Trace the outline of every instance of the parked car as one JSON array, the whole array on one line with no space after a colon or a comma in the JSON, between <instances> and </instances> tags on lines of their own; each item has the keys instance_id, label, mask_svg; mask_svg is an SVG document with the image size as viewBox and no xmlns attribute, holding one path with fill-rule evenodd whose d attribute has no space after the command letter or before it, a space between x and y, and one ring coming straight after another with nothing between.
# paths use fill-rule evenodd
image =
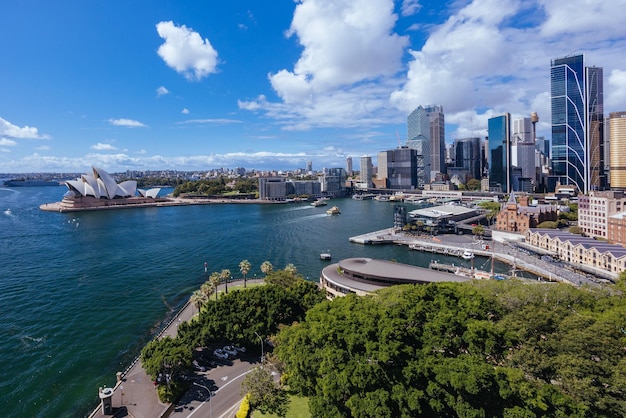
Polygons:
<instances>
[{"instance_id":1,"label":"parked car","mask_svg":"<svg viewBox=\"0 0 626 418\"><path fill-rule=\"evenodd\" d=\"M214 356L220 359L228 359L229 355L221 349L216 349L213 353Z\"/></svg>"},{"instance_id":2,"label":"parked car","mask_svg":"<svg viewBox=\"0 0 626 418\"><path fill-rule=\"evenodd\" d=\"M221 350L231 356L237 356L239 352L232 346L228 345L229 346L226 346Z\"/></svg>"},{"instance_id":3,"label":"parked car","mask_svg":"<svg viewBox=\"0 0 626 418\"><path fill-rule=\"evenodd\" d=\"M192 364L195 369L201 371L201 372L205 372L207 369L203 366L202 366L195 360L193 360Z\"/></svg>"},{"instance_id":4,"label":"parked car","mask_svg":"<svg viewBox=\"0 0 626 418\"><path fill-rule=\"evenodd\" d=\"M246 347L234 346L233 347L234 349L241 353L245 353L246 351Z\"/></svg>"}]
</instances>

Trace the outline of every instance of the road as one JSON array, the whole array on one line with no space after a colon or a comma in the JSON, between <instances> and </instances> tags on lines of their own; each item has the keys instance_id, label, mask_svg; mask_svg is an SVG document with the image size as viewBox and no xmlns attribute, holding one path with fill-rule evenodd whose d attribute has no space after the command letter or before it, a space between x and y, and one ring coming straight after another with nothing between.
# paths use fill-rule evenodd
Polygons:
<instances>
[{"instance_id":1,"label":"road","mask_svg":"<svg viewBox=\"0 0 626 418\"><path fill-rule=\"evenodd\" d=\"M205 372L197 372L192 379L192 384L190 389L176 405L173 411L169 416L176 418L190 417L199 418L223 418L234 417L242 400L241 385L246 374L254 368L260 365L258 357L248 357L229 361L225 361ZM209 388L213 394L209 402Z\"/></svg>"}]
</instances>

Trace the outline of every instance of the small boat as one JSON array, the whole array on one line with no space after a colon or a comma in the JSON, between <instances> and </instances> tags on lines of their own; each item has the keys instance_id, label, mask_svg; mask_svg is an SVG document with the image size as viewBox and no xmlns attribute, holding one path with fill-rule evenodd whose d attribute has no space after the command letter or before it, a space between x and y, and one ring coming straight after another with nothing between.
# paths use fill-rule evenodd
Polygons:
<instances>
[{"instance_id":1,"label":"small boat","mask_svg":"<svg viewBox=\"0 0 626 418\"><path fill-rule=\"evenodd\" d=\"M322 199L318 199L311 203L311 206L318 207L322 206L326 206L327 204L326 200Z\"/></svg>"},{"instance_id":2,"label":"small boat","mask_svg":"<svg viewBox=\"0 0 626 418\"><path fill-rule=\"evenodd\" d=\"M338 207L337 206L333 206L333 207L327 210L326 213L329 215L333 215L340 214L340 211Z\"/></svg>"},{"instance_id":3,"label":"small boat","mask_svg":"<svg viewBox=\"0 0 626 418\"><path fill-rule=\"evenodd\" d=\"M465 250L462 254L461 257L464 259L469 260L474 258L474 256L473 252L469 250Z\"/></svg>"},{"instance_id":4,"label":"small boat","mask_svg":"<svg viewBox=\"0 0 626 418\"><path fill-rule=\"evenodd\" d=\"M323 260L327 261L331 260L331 254L328 252L324 253L321 253L320 255L320 259Z\"/></svg>"}]
</instances>

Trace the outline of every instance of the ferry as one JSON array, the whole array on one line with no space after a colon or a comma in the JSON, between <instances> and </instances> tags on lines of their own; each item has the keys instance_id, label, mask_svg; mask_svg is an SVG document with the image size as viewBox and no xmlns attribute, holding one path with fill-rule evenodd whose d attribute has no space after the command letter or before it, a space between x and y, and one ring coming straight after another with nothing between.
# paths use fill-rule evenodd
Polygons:
<instances>
[{"instance_id":1,"label":"ferry","mask_svg":"<svg viewBox=\"0 0 626 418\"><path fill-rule=\"evenodd\" d=\"M327 210L326 213L329 215L333 215L340 214L340 211L338 207L337 206L333 206L333 207Z\"/></svg>"},{"instance_id":2,"label":"ferry","mask_svg":"<svg viewBox=\"0 0 626 418\"><path fill-rule=\"evenodd\" d=\"M326 200L324 199L318 199L311 203L311 206L318 207L322 206L326 206L327 204Z\"/></svg>"},{"instance_id":3,"label":"ferry","mask_svg":"<svg viewBox=\"0 0 626 418\"><path fill-rule=\"evenodd\" d=\"M332 258L330 253L328 252L324 253L321 253L320 255L320 259L326 261L330 261L331 259Z\"/></svg>"}]
</instances>

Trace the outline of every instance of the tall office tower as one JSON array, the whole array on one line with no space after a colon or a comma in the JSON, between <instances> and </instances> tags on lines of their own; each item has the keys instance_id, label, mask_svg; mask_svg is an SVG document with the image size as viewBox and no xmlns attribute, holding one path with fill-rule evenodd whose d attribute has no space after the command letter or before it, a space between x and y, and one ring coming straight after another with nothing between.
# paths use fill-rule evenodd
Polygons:
<instances>
[{"instance_id":1,"label":"tall office tower","mask_svg":"<svg viewBox=\"0 0 626 418\"><path fill-rule=\"evenodd\" d=\"M312 168L312 161L307 161L306 166L307 175L308 173L312 173L313 169Z\"/></svg>"},{"instance_id":2,"label":"tall office tower","mask_svg":"<svg viewBox=\"0 0 626 418\"><path fill-rule=\"evenodd\" d=\"M611 186L610 158L610 116L605 116L604 121L603 144L604 142L604 172L606 176L606 186L608 190Z\"/></svg>"},{"instance_id":3,"label":"tall office tower","mask_svg":"<svg viewBox=\"0 0 626 418\"><path fill-rule=\"evenodd\" d=\"M545 137L541 136L542 137L536 137L536 140L535 145L536 149L546 157L550 157L550 144L549 140L546 140Z\"/></svg>"},{"instance_id":4,"label":"tall office tower","mask_svg":"<svg viewBox=\"0 0 626 418\"><path fill-rule=\"evenodd\" d=\"M488 136L489 152L488 156L489 176L489 188L507 193L511 191L511 158L510 153L511 149L510 126L510 113L504 113L506 114L488 119Z\"/></svg>"},{"instance_id":5,"label":"tall office tower","mask_svg":"<svg viewBox=\"0 0 626 418\"><path fill-rule=\"evenodd\" d=\"M424 108L429 119L430 131L431 173L431 181L433 181L438 173L446 173L445 148L445 119L442 106L436 105L431 105Z\"/></svg>"},{"instance_id":6,"label":"tall office tower","mask_svg":"<svg viewBox=\"0 0 626 418\"><path fill-rule=\"evenodd\" d=\"M417 165L418 187L423 187L423 185L430 182L431 160L430 133L430 118L424 107L418 106L407 118L407 137L406 146L417 151L417 156L418 160Z\"/></svg>"},{"instance_id":7,"label":"tall office tower","mask_svg":"<svg viewBox=\"0 0 626 418\"><path fill-rule=\"evenodd\" d=\"M524 180L524 184L529 182L532 186L536 183L535 162L535 145L534 132L531 123L531 118L524 117L518 118L512 120L511 147L511 165L521 169L521 176ZM521 191L522 189L520 181L513 181L512 187L516 191Z\"/></svg>"},{"instance_id":8,"label":"tall office tower","mask_svg":"<svg viewBox=\"0 0 626 418\"><path fill-rule=\"evenodd\" d=\"M353 166L352 157L347 157L346 160L346 174L349 176L351 176L353 172Z\"/></svg>"},{"instance_id":9,"label":"tall office tower","mask_svg":"<svg viewBox=\"0 0 626 418\"><path fill-rule=\"evenodd\" d=\"M609 114L610 124L610 162L611 184L611 189L626 189L626 111L620 112L613 112Z\"/></svg>"},{"instance_id":10,"label":"tall office tower","mask_svg":"<svg viewBox=\"0 0 626 418\"><path fill-rule=\"evenodd\" d=\"M606 177L604 173L603 121L604 117L603 100L603 70L599 67L584 67L583 55L577 55L552 60L551 67L552 149L553 184L558 181L562 184L575 185L582 194L592 190L604 189L606 185Z\"/></svg>"},{"instance_id":11,"label":"tall office tower","mask_svg":"<svg viewBox=\"0 0 626 418\"><path fill-rule=\"evenodd\" d=\"M468 138L456 139L454 143L455 153L455 161L454 168L461 168L468 173L467 179L472 178L480 180L482 178L481 167L481 162L482 158L481 151L481 142L479 137L472 137Z\"/></svg>"},{"instance_id":12,"label":"tall office tower","mask_svg":"<svg viewBox=\"0 0 626 418\"><path fill-rule=\"evenodd\" d=\"M360 183L365 184L367 188L371 188L372 184L373 169L371 156L362 156L360 159Z\"/></svg>"}]
</instances>

